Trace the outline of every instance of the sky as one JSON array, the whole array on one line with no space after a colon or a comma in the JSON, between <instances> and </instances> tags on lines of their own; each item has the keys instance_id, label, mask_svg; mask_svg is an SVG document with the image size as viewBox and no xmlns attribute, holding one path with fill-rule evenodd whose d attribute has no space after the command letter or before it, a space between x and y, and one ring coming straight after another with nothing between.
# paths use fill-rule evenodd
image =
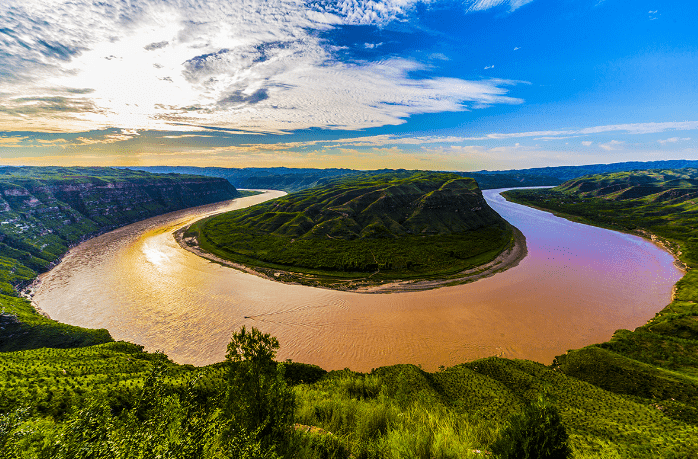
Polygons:
<instances>
[{"instance_id":1,"label":"sky","mask_svg":"<svg viewBox=\"0 0 698 459\"><path fill-rule=\"evenodd\" d=\"M296 167L395 168L469 171L675 159L698 159L698 5L695 1L559 0L87 0L1 0L0 5L0 164L13 165Z\"/></svg>"}]
</instances>

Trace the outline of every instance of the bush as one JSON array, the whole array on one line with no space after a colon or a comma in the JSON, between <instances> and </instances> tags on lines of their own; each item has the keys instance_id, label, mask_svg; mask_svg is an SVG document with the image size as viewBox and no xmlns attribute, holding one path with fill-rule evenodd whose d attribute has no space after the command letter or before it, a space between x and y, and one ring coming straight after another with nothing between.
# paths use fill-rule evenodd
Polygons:
<instances>
[{"instance_id":1,"label":"bush","mask_svg":"<svg viewBox=\"0 0 698 459\"><path fill-rule=\"evenodd\" d=\"M502 432L500 436L491 447L492 452L500 459L565 459L571 456L571 450L568 444L568 436L556 408L541 395L537 401L527 405L522 413L515 414L510 417L509 424Z\"/></svg>"},{"instance_id":2,"label":"bush","mask_svg":"<svg viewBox=\"0 0 698 459\"><path fill-rule=\"evenodd\" d=\"M275 354L279 347L278 339L268 334L264 334L254 327L249 331L243 326L239 332L233 333L226 356L228 367L228 384L224 411L231 421L232 432L227 435L242 433L256 437L264 448L272 448L286 444L290 433L290 427L293 423L294 403L293 393L286 383L284 376L284 366L274 361Z\"/></svg>"}]
</instances>

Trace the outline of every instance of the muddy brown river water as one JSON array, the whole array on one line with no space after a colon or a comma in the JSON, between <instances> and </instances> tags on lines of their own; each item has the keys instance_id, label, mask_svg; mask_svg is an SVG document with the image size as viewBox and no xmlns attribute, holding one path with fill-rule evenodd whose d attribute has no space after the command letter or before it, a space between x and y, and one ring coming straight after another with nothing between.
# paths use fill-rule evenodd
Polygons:
<instances>
[{"instance_id":1,"label":"muddy brown river water","mask_svg":"<svg viewBox=\"0 0 698 459\"><path fill-rule=\"evenodd\" d=\"M108 329L114 338L142 344L148 350L162 350L176 362L203 365L223 360L231 332L243 325L254 326L279 338L281 347L278 358L316 364L328 370L348 367L360 371L397 363L421 364L427 371L491 355L535 360L547 364L564 351L609 339L616 329L639 327L670 301L672 286L683 274L674 265L672 256L646 240L638 237L574 223L534 209L507 202L494 189L482 192L493 208L525 234L529 253L516 267L474 283L419 292L383 294L362 294L281 284L212 263L180 248L171 234L178 228L209 214L247 206L285 194L275 191L226 203L185 210L143 221L94 238L71 250L57 267L42 276L33 302L57 321L87 327Z\"/></svg>"}]
</instances>

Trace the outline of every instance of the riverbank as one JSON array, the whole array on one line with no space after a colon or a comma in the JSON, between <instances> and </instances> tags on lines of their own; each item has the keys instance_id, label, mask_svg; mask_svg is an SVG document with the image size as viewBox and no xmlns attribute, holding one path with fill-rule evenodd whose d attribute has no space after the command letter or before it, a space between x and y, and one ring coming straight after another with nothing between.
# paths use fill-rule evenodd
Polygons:
<instances>
[{"instance_id":1,"label":"riverbank","mask_svg":"<svg viewBox=\"0 0 698 459\"><path fill-rule=\"evenodd\" d=\"M524 235L516 228L511 226L513 236L508 247L503 250L495 259L483 265L460 272L454 275L435 279L413 280L400 280L388 282L372 281L370 277L363 279L338 279L312 275L277 269L269 269L254 267L224 259L202 249L195 236L185 236L191 225L187 225L175 231L173 235L178 244L185 250L216 263L232 268L269 280L291 285L303 285L342 291L348 291L373 294L378 293L394 293L423 291L442 287L459 285L476 281L507 270L516 266L527 255L526 240Z\"/></svg>"},{"instance_id":2,"label":"riverbank","mask_svg":"<svg viewBox=\"0 0 698 459\"><path fill-rule=\"evenodd\" d=\"M563 218L572 222L593 226L631 235L640 237L652 243L659 248L668 253L674 258L674 265L685 274L691 268L681 259L682 253L679 247L667 239L659 236L647 230L642 228L630 230L603 222L597 221L591 218L585 218L574 214L551 208L546 208L531 202L530 200L517 198L516 196L504 192L500 195L510 202L527 206L544 212L548 212L557 217Z\"/></svg>"}]
</instances>

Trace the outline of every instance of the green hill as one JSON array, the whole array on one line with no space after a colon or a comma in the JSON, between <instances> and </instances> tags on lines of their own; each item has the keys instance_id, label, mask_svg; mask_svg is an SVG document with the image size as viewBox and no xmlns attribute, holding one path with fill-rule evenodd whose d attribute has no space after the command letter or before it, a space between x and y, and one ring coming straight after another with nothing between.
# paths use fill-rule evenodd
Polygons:
<instances>
[{"instance_id":1,"label":"green hill","mask_svg":"<svg viewBox=\"0 0 698 459\"><path fill-rule=\"evenodd\" d=\"M647 202L678 203L698 197L698 169L682 169L678 170L656 170L623 172L585 177L569 181L557 187L555 191L567 193L575 193L583 197L602 197L608 200L619 201L642 198Z\"/></svg>"},{"instance_id":2,"label":"green hill","mask_svg":"<svg viewBox=\"0 0 698 459\"><path fill-rule=\"evenodd\" d=\"M193 225L184 235L184 239L196 237L201 248L224 259L250 266L279 278L278 270L285 272L281 279L335 286L334 282L380 282L397 279L419 279L452 276L490 261L513 243L512 228L487 205L475 181L452 174L421 172L402 172L333 179L318 187L298 192L248 208L213 217Z\"/></svg>"}]
</instances>

